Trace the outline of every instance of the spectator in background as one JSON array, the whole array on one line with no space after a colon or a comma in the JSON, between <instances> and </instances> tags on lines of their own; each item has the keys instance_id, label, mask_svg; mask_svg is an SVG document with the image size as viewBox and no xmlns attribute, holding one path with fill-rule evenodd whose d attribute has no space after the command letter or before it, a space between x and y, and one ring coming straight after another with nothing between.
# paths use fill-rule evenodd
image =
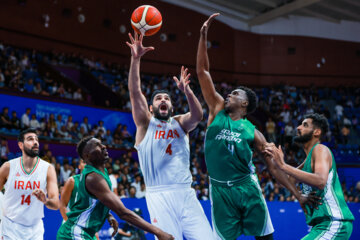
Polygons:
<instances>
[{"instance_id":1,"label":"spectator in background","mask_svg":"<svg viewBox=\"0 0 360 240\"><path fill-rule=\"evenodd\" d=\"M69 115L66 122L66 129L69 131L72 127L74 125L72 116L70 115Z\"/></svg>"},{"instance_id":2,"label":"spectator in background","mask_svg":"<svg viewBox=\"0 0 360 240\"><path fill-rule=\"evenodd\" d=\"M84 121L80 124L80 128L83 128L85 133L86 134L90 133L90 132L92 128L91 129L91 124L89 124L88 119L88 117L84 117L83 120Z\"/></svg>"},{"instance_id":3,"label":"spectator in background","mask_svg":"<svg viewBox=\"0 0 360 240\"><path fill-rule=\"evenodd\" d=\"M106 145L112 145L113 143L113 138L110 130L108 129L106 132L105 136L104 137L104 141Z\"/></svg>"},{"instance_id":4,"label":"spectator in background","mask_svg":"<svg viewBox=\"0 0 360 240\"><path fill-rule=\"evenodd\" d=\"M0 167L4 162L8 161L8 156L7 156L9 153L8 143L6 139L5 138L1 138L1 143L0 150L1 156Z\"/></svg>"},{"instance_id":5,"label":"spectator in background","mask_svg":"<svg viewBox=\"0 0 360 240\"><path fill-rule=\"evenodd\" d=\"M118 190L118 185L119 171L114 170L111 168L108 169L109 176L112 186L112 191L117 195L119 195Z\"/></svg>"},{"instance_id":6,"label":"spectator in background","mask_svg":"<svg viewBox=\"0 0 360 240\"><path fill-rule=\"evenodd\" d=\"M50 131L51 129L51 133L52 132L56 131L54 130L57 129L57 124L55 119L55 115L52 113L51 113L48 120Z\"/></svg>"},{"instance_id":7,"label":"spectator in background","mask_svg":"<svg viewBox=\"0 0 360 240\"><path fill-rule=\"evenodd\" d=\"M79 88L74 92L73 97L73 99L76 100L83 100L82 92L81 88Z\"/></svg>"},{"instance_id":8,"label":"spectator in background","mask_svg":"<svg viewBox=\"0 0 360 240\"><path fill-rule=\"evenodd\" d=\"M271 142L276 142L276 138L275 131L276 125L274 121L273 121L271 117L269 117L267 122L266 123L266 134L268 138L268 141Z\"/></svg>"},{"instance_id":9,"label":"spectator in background","mask_svg":"<svg viewBox=\"0 0 360 240\"><path fill-rule=\"evenodd\" d=\"M48 149L45 153L45 155L43 155L42 159L45 161L49 162L50 164L52 159L53 155L52 157L52 152L49 150Z\"/></svg>"},{"instance_id":10,"label":"spectator in background","mask_svg":"<svg viewBox=\"0 0 360 240\"><path fill-rule=\"evenodd\" d=\"M295 130L292 124L292 122L288 122L285 127L284 129L285 141L286 143L290 144L292 143L292 139L295 134Z\"/></svg>"},{"instance_id":11,"label":"spectator in background","mask_svg":"<svg viewBox=\"0 0 360 240\"><path fill-rule=\"evenodd\" d=\"M132 186L131 186L129 190L129 198L136 198L136 188Z\"/></svg>"},{"instance_id":12,"label":"spectator in background","mask_svg":"<svg viewBox=\"0 0 360 240\"><path fill-rule=\"evenodd\" d=\"M343 119L342 118L343 114L343 110L344 110L343 106L338 102L335 107L335 109L337 120Z\"/></svg>"},{"instance_id":13,"label":"spectator in background","mask_svg":"<svg viewBox=\"0 0 360 240\"><path fill-rule=\"evenodd\" d=\"M21 121L21 126L23 129L28 128L29 128L30 124L30 115L31 109L29 108L28 107L23 115L22 114Z\"/></svg>"},{"instance_id":14,"label":"spectator in background","mask_svg":"<svg viewBox=\"0 0 360 240\"><path fill-rule=\"evenodd\" d=\"M8 107L4 107L0 116L0 128L5 128L10 129L12 126L10 118L8 114L9 109Z\"/></svg>"},{"instance_id":15,"label":"spectator in background","mask_svg":"<svg viewBox=\"0 0 360 240\"><path fill-rule=\"evenodd\" d=\"M24 87L25 91L29 93L33 93L34 91L34 86L33 79L31 78L29 78L25 83Z\"/></svg>"},{"instance_id":16,"label":"spectator in background","mask_svg":"<svg viewBox=\"0 0 360 240\"><path fill-rule=\"evenodd\" d=\"M146 186L144 182L141 182L141 186L138 192L137 190L135 196L137 197L135 198L142 199L140 198L145 198L146 192Z\"/></svg>"},{"instance_id":17,"label":"spectator in background","mask_svg":"<svg viewBox=\"0 0 360 240\"><path fill-rule=\"evenodd\" d=\"M68 159L64 159L63 164L60 168L60 185L63 185L68 179L71 175L72 172L70 168L69 161Z\"/></svg>"},{"instance_id":18,"label":"spectator in background","mask_svg":"<svg viewBox=\"0 0 360 240\"><path fill-rule=\"evenodd\" d=\"M0 69L0 88L4 87L5 85L5 80L6 80L1 68Z\"/></svg>"},{"instance_id":19,"label":"spectator in background","mask_svg":"<svg viewBox=\"0 0 360 240\"><path fill-rule=\"evenodd\" d=\"M30 127L36 129L40 129L40 124L38 120L37 119L35 114L32 114L31 117L31 119L29 123Z\"/></svg>"},{"instance_id":20,"label":"spectator in background","mask_svg":"<svg viewBox=\"0 0 360 240\"><path fill-rule=\"evenodd\" d=\"M140 173L136 173L135 176L135 181L131 183L131 186L135 187L137 192L139 192L141 188L142 177L141 177Z\"/></svg>"},{"instance_id":21,"label":"spectator in background","mask_svg":"<svg viewBox=\"0 0 360 240\"><path fill-rule=\"evenodd\" d=\"M16 111L12 111L11 124L11 128L16 129L20 129L20 120L17 116L17 112Z\"/></svg>"},{"instance_id":22,"label":"spectator in background","mask_svg":"<svg viewBox=\"0 0 360 240\"><path fill-rule=\"evenodd\" d=\"M342 144L347 144L349 139L350 131L350 130L349 126L345 125L341 128L340 137L341 139L340 140Z\"/></svg>"},{"instance_id":23,"label":"spectator in background","mask_svg":"<svg viewBox=\"0 0 360 240\"><path fill-rule=\"evenodd\" d=\"M34 93L37 94L41 94L42 90L41 83L39 82L37 82L34 87L33 90Z\"/></svg>"},{"instance_id":24,"label":"spectator in background","mask_svg":"<svg viewBox=\"0 0 360 240\"><path fill-rule=\"evenodd\" d=\"M62 115L60 114L57 115L56 124L57 128L59 131L64 124L62 119Z\"/></svg>"},{"instance_id":25,"label":"spectator in background","mask_svg":"<svg viewBox=\"0 0 360 240\"><path fill-rule=\"evenodd\" d=\"M124 125L122 131L121 130L121 135L124 140L126 140L130 142L132 142L132 137L128 130L127 129L127 125Z\"/></svg>"}]
</instances>

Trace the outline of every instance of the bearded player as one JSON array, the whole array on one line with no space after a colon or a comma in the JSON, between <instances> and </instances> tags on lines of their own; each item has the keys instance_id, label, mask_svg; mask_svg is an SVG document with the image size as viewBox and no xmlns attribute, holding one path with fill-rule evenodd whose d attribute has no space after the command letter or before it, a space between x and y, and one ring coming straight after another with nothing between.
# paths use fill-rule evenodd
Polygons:
<instances>
[{"instance_id":1,"label":"bearded player","mask_svg":"<svg viewBox=\"0 0 360 240\"><path fill-rule=\"evenodd\" d=\"M200 103L189 86L189 75L186 68L182 67L180 80L174 77L178 87L186 96L190 109L188 113L171 117L173 110L170 94L166 91L155 91L152 95L149 108L145 97L141 91L140 76L140 62L142 55L155 48L149 47L143 47L142 42L143 36L139 36L135 33L134 37L129 33L131 43L127 43L132 53L129 75L129 90L133 117L137 127L135 147L138 151L139 160L146 186L146 200L152 223L156 226L171 234L177 239L183 239L183 235L187 239L199 240L203 239L209 240L213 239L211 228L202 208L196 197L195 191L191 188L192 176L189 170L190 161L189 157L190 151L188 133L195 128L202 118L203 114Z\"/></svg>"},{"instance_id":2,"label":"bearded player","mask_svg":"<svg viewBox=\"0 0 360 240\"><path fill-rule=\"evenodd\" d=\"M1 239L5 240L10 239L39 240L43 239L44 230L42 218L44 217L44 209L43 205L50 209L55 210L59 208L59 198L56 173L54 167L45 161L39 158L39 143L37 134L35 129L30 128L21 132L18 137L18 145L22 152L22 156L11 160L3 164L0 170L0 190L5 184L5 190L3 206L3 215L1 225Z\"/></svg>"}]
</instances>

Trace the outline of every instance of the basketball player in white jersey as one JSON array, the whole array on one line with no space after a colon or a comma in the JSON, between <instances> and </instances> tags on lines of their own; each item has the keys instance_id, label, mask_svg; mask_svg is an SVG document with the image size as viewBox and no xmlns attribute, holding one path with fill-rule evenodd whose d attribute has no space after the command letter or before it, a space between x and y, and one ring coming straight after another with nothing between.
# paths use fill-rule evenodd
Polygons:
<instances>
[{"instance_id":1,"label":"basketball player in white jersey","mask_svg":"<svg viewBox=\"0 0 360 240\"><path fill-rule=\"evenodd\" d=\"M190 151L188 133L195 128L202 119L203 114L201 105L189 86L189 75L186 68L182 67L180 80L174 78L179 89L185 93L190 109L188 113L171 117L173 110L170 95L165 91L155 91L152 96L149 109L145 96L141 93L140 72L140 59L147 51L155 49L151 47L143 47L142 43L143 35L139 36L135 33L134 37L129 33L131 43L127 42L132 54L128 83L133 117L137 127L135 147L138 151L140 165L146 186L146 200L152 224L171 234L177 239L183 239L183 235L189 240L209 240L213 239L212 231L209 223L199 202L196 197L195 191L191 188L192 178L189 168L190 163L189 156Z\"/></svg>"},{"instance_id":2,"label":"basketball player in white jersey","mask_svg":"<svg viewBox=\"0 0 360 240\"><path fill-rule=\"evenodd\" d=\"M43 240L44 229L42 219L44 216L44 205L50 209L57 210L59 207L59 196L55 170L53 166L38 157L39 151L39 143L37 134L35 129L26 129L19 134L18 139L18 145L22 152L22 156L11 160L3 164L0 170L0 190L5 184L5 192L3 200L3 214L1 224L1 240Z\"/></svg>"}]
</instances>

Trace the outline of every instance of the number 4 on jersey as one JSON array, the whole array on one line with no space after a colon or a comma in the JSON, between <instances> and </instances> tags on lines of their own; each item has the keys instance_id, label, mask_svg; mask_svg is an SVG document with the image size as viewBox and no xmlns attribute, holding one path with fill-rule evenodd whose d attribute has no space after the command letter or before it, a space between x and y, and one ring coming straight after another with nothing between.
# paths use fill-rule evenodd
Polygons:
<instances>
[{"instance_id":1,"label":"number 4 on jersey","mask_svg":"<svg viewBox=\"0 0 360 240\"><path fill-rule=\"evenodd\" d=\"M166 150L166 153L170 155L172 155L172 148L171 150L172 145L170 144L169 144Z\"/></svg>"},{"instance_id":2,"label":"number 4 on jersey","mask_svg":"<svg viewBox=\"0 0 360 240\"><path fill-rule=\"evenodd\" d=\"M22 198L21 205L24 205L24 203L27 203L27 205L30 205L31 201L31 195L28 195L26 198L25 195L21 195Z\"/></svg>"}]
</instances>

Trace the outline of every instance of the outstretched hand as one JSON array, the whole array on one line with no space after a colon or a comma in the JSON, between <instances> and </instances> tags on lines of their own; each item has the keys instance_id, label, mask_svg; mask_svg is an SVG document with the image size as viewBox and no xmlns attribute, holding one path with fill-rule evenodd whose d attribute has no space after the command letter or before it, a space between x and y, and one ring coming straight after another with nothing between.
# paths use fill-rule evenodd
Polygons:
<instances>
[{"instance_id":1,"label":"outstretched hand","mask_svg":"<svg viewBox=\"0 0 360 240\"><path fill-rule=\"evenodd\" d=\"M181 70L180 81L175 75L173 78L176 83L178 88L183 92L187 92L188 91L190 87L189 86L190 81L189 78L191 74L189 72L188 74L188 69L183 67L182 65Z\"/></svg>"},{"instance_id":2,"label":"outstretched hand","mask_svg":"<svg viewBox=\"0 0 360 240\"><path fill-rule=\"evenodd\" d=\"M201 31L200 29L201 34L207 34L207 32L212 22L215 18L216 17L220 15L220 13L215 13L213 14L206 20L201 28Z\"/></svg>"},{"instance_id":3,"label":"outstretched hand","mask_svg":"<svg viewBox=\"0 0 360 240\"><path fill-rule=\"evenodd\" d=\"M127 42L125 43L130 47L131 51L132 57L137 59L142 57L145 53L149 51L154 50L154 47L144 47L142 43L143 39L143 35L141 33L140 37L135 31L134 34L134 38L129 32L129 36L131 43Z\"/></svg>"}]
</instances>

